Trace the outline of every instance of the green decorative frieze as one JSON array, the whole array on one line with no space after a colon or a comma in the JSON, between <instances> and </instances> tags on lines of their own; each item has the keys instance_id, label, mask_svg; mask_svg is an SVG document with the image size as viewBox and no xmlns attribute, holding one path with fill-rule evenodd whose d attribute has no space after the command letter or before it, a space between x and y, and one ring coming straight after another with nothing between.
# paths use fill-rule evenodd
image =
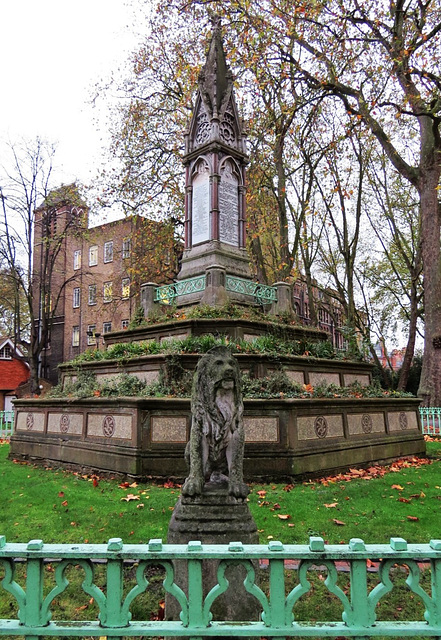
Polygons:
<instances>
[{"instance_id":1,"label":"green decorative frieze","mask_svg":"<svg viewBox=\"0 0 441 640\"><path fill-rule=\"evenodd\" d=\"M173 283L169 285L166 285L156 288L155 293L154 301L163 304L171 304L177 297L204 291L206 287L206 280L205 275L202 275Z\"/></svg>"},{"instance_id":2,"label":"green decorative frieze","mask_svg":"<svg viewBox=\"0 0 441 640\"><path fill-rule=\"evenodd\" d=\"M164 544L159 538L142 545L125 545L121 539L112 537L107 544L45 544L40 540L31 540L28 544L7 542L0 535L0 602L8 594L15 605L8 609L9 619L0 619L0 636L49 637L142 637L220 638L243 637L253 638L324 637L441 637L441 541L433 539L427 544L409 544L403 538L391 538L390 544L366 544L359 538L351 539L348 545L328 545L321 537L311 537L308 545L293 545L272 541L267 545L242 544L238 541L220 545L203 545L197 540L184 545ZM213 618L212 607L218 597L227 591L229 583L225 575L230 566L242 565L245 576L244 588L260 605L260 619L251 621L245 616L238 620L217 621ZM132 620L131 606L149 588L148 571L151 566L161 566L164 572L164 591L178 601L180 612L178 620ZM297 620L295 604L313 589L310 571L326 568L325 590L340 602L341 613L337 619L327 621ZM396 564L408 566L406 584L410 594L424 606L423 618L417 609L414 618L403 621L382 617L378 604L395 587L390 573ZM95 601L98 610L92 620L60 620L60 600L69 585L73 570L82 574L81 591ZM203 582L203 567L207 560L218 560L215 585L206 594ZM187 563L188 594L175 581L175 560ZM255 576L258 565L267 568L269 586L266 592L262 591ZM297 566L295 586L289 589L285 582L285 562ZM132 584L124 586L124 565L129 559L136 568ZM344 592L338 584L339 573L349 563L349 587ZM23 586L15 581L16 565L25 561ZM377 566L374 585L367 583L368 567ZM97 562L105 571L105 584L97 578ZM48 562L54 570L50 576L43 569ZM422 570L431 572L431 580L422 577Z\"/></svg>"},{"instance_id":3,"label":"green decorative frieze","mask_svg":"<svg viewBox=\"0 0 441 640\"><path fill-rule=\"evenodd\" d=\"M253 297L258 304L270 304L277 301L277 291L276 287L265 285L241 278L229 275L226 275L226 290L229 291Z\"/></svg>"}]
</instances>

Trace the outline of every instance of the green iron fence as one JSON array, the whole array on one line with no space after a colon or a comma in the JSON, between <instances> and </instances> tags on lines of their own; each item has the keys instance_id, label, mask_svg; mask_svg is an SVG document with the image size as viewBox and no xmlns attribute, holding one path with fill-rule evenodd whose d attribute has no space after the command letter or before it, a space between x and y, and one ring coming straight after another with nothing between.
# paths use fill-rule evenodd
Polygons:
<instances>
[{"instance_id":1,"label":"green iron fence","mask_svg":"<svg viewBox=\"0 0 441 640\"><path fill-rule=\"evenodd\" d=\"M25 636L30 639L46 636L168 637L175 636L196 638L213 637L378 637L441 636L441 540L433 540L428 544L409 544L401 538L392 538L389 545L365 545L361 539L352 539L348 545L326 545L322 538L311 537L308 545L286 545L272 540L268 545L246 545L236 542L225 545L203 545L197 541L184 545L162 544L162 540L152 540L146 545L123 544L119 538L109 540L108 545L90 545L44 544L39 540L32 540L28 544L8 543L0 535L0 565L4 567L0 603L7 591L15 601L18 612L15 618L0 620L0 635ZM240 620L219 621L212 619L211 608L215 600L229 588L225 572L230 565L243 565L245 572L244 587L257 601L261 612L260 621ZM149 586L148 568L152 566L162 566L165 573L164 590L178 601L181 611L179 621L132 620L130 610L133 603ZM407 587L411 598L419 598L425 609L423 619L402 621L377 619L377 605L394 587L391 570L397 563L408 567ZM296 620L293 611L295 604L312 589L309 571L315 567L328 574L324 584L330 594L337 598L341 607L340 620L317 622ZM65 573L69 567L82 572L81 590L98 605L99 613L96 619L84 621L60 620L56 610L61 596L70 583ZM203 561L217 561L217 583L205 596L203 590ZM173 560L187 561L188 593L184 592L175 582ZM132 589L124 588L124 567L128 560L135 561L136 577ZM337 583L341 562L345 561L349 569L350 586L344 592ZM290 590L286 590L286 565L296 560L296 585ZM260 588L255 569L265 561L269 584L265 592ZM368 561L378 563L375 586L368 586ZM106 582L102 588L96 584L95 570L97 565L105 568ZM431 586L427 588L421 579L423 560L431 572ZM26 563L22 585L14 575L18 561ZM49 563L51 574L44 568Z\"/></svg>"},{"instance_id":2,"label":"green iron fence","mask_svg":"<svg viewBox=\"0 0 441 640\"><path fill-rule=\"evenodd\" d=\"M155 291L154 301L163 304L172 304L178 296L204 291L206 287L206 279L205 275L202 275L173 283L168 285L157 287Z\"/></svg>"},{"instance_id":3,"label":"green iron fence","mask_svg":"<svg viewBox=\"0 0 441 640\"><path fill-rule=\"evenodd\" d=\"M258 304L270 304L277 301L277 291L276 287L265 285L241 278L229 275L227 275L225 289L229 291L253 297Z\"/></svg>"},{"instance_id":4,"label":"green iron fence","mask_svg":"<svg viewBox=\"0 0 441 640\"><path fill-rule=\"evenodd\" d=\"M14 426L14 411L0 411L0 440L8 439L12 435Z\"/></svg>"},{"instance_id":5,"label":"green iron fence","mask_svg":"<svg viewBox=\"0 0 441 640\"><path fill-rule=\"evenodd\" d=\"M424 435L441 436L441 407L420 407L420 413L422 428L422 432Z\"/></svg>"}]
</instances>

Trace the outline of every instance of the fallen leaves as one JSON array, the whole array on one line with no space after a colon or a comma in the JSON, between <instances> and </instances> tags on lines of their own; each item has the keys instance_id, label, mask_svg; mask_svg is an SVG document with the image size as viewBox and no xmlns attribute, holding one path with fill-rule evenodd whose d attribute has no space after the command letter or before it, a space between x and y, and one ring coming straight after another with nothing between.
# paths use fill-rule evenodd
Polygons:
<instances>
[{"instance_id":1,"label":"fallen leaves","mask_svg":"<svg viewBox=\"0 0 441 640\"><path fill-rule=\"evenodd\" d=\"M336 508L338 504L338 502L334 502L332 503L324 503L324 506L327 508Z\"/></svg>"},{"instance_id":2,"label":"fallen leaves","mask_svg":"<svg viewBox=\"0 0 441 640\"><path fill-rule=\"evenodd\" d=\"M333 519L334 524L336 524L338 526L346 526L346 523L342 521L337 519Z\"/></svg>"},{"instance_id":3,"label":"fallen leaves","mask_svg":"<svg viewBox=\"0 0 441 640\"><path fill-rule=\"evenodd\" d=\"M419 458L415 456L408 456L410 457L400 459L386 466L378 465L374 465L364 469L359 469L351 468L346 472L331 476L328 476L306 482L303 484L320 484L324 486L340 482L347 482L359 479L366 480L370 480L374 478L382 477L388 473L398 472L406 468L418 468L424 465L428 465L432 464L432 460L425 458Z\"/></svg>"},{"instance_id":4,"label":"fallen leaves","mask_svg":"<svg viewBox=\"0 0 441 640\"><path fill-rule=\"evenodd\" d=\"M121 501L125 501L128 502L138 500L140 500L140 495L128 494L126 496L121 498Z\"/></svg>"},{"instance_id":5,"label":"fallen leaves","mask_svg":"<svg viewBox=\"0 0 441 640\"><path fill-rule=\"evenodd\" d=\"M413 521L419 521L419 518L415 516L412 516L408 515L407 518L408 520Z\"/></svg>"},{"instance_id":6,"label":"fallen leaves","mask_svg":"<svg viewBox=\"0 0 441 640\"><path fill-rule=\"evenodd\" d=\"M401 491L405 488L403 486L395 484L394 483L391 487L392 490L396 490Z\"/></svg>"}]
</instances>

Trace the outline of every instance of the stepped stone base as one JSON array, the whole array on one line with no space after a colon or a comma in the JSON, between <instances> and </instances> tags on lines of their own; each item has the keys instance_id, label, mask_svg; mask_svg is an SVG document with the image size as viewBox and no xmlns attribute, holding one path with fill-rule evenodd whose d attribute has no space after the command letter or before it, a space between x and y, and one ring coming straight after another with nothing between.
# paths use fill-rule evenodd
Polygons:
<instances>
[{"instance_id":1,"label":"stepped stone base","mask_svg":"<svg viewBox=\"0 0 441 640\"><path fill-rule=\"evenodd\" d=\"M195 498L181 496L176 505L170 522L167 542L171 544L185 544L196 539L204 544L226 544L239 541L245 544L258 544L257 527L246 501L238 500L228 495L227 484L207 483L202 496ZM255 598L246 592L243 583L247 573L243 566L228 567L225 575L229 582L229 589L214 602L211 610L214 620L241 620L246 619L257 620L261 609ZM218 560L204 561L203 569L204 597L217 582ZM175 561L175 581L187 594L187 567L185 561ZM166 618L170 620L179 619L180 608L175 599L169 595L166 599ZM253 568L257 573L257 566Z\"/></svg>"}]
</instances>

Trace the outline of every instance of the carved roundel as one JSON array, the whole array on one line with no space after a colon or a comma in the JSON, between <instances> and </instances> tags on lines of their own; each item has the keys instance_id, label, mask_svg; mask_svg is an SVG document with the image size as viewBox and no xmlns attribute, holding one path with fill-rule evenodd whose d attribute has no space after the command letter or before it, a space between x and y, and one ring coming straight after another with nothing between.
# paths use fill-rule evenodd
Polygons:
<instances>
[{"instance_id":1,"label":"carved roundel","mask_svg":"<svg viewBox=\"0 0 441 640\"><path fill-rule=\"evenodd\" d=\"M372 432L373 425L372 424L372 417L368 414L363 414L361 422L362 430L365 434L368 434Z\"/></svg>"},{"instance_id":2,"label":"carved roundel","mask_svg":"<svg viewBox=\"0 0 441 640\"><path fill-rule=\"evenodd\" d=\"M70 424L70 420L69 415L65 414L63 414L60 418L60 431L63 433L67 433L69 429Z\"/></svg>"},{"instance_id":3,"label":"carved roundel","mask_svg":"<svg viewBox=\"0 0 441 640\"><path fill-rule=\"evenodd\" d=\"M26 426L27 430L32 430L34 425L34 417L32 413L28 413L26 419Z\"/></svg>"},{"instance_id":4,"label":"carved roundel","mask_svg":"<svg viewBox=\"0 0 441 640\"><path fill-rule=\"evenodd\" d=\"M318 416L315 420L314 425L314 429L317 437L320 438L324 438L327 436L328 430L328 424L325 417L321 416Z\"/></svg>"},{"instance_id":5,"label":"carved roundel","mask_svg":"<svg viewBox=\"0 0 441 640\"><path fill-rule=\"evenodd\" d=\"M229 123L225 121L223 121L220 125L220 135L222 140L228 144L232 144L235 140L235 134L233 126Z\"/></svg>"},{"instance_id":6,"label":"carved roundel","mask_svg":"<svg viewBox=\"0 0 441 640\"><path fill-rule=\"evenodd\" d=\"M105 437L111 437L114 435L116 426L115 423L114 417L110 415L106 415L103 421L103 432Z\"/></svg>"},{"instance_id":7,"label":"carved roundel","mask_svg":"<svg viewBox=\"0 0 441 640\"><path fill-rule=\"evenodd\" d=\"M403 412L400 412L399 417L399 424L401 429L403 430L407 429L408 425L407 415Z\"/></svg>"}]
</instances>

